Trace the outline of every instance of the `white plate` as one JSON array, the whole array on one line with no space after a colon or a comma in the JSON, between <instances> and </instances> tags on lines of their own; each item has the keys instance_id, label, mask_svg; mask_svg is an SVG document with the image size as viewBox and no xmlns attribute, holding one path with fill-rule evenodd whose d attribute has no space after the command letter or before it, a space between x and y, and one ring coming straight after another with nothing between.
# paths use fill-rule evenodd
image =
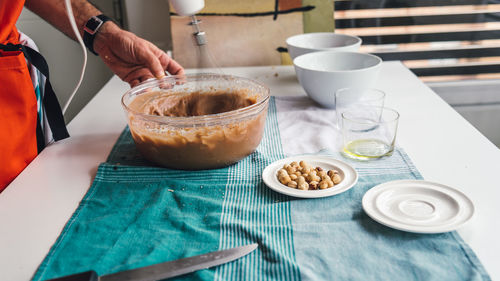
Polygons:
<instances>
[{"instance_id":1,"label":"white plate","mask_svg":"<svg viewBox=\"0 0 500 281\"><path fill-rule=\"evenodd\" d=\"M398 180L381 184L374 187L365 193L362 200L363 209L374 220L384 225L400 230L418 233L439 233L451 231L456 229L471 219L474 213L474 207L472 201L465 195L459 191L447 186L441 184L419 180Z\"/></svg>"},{"instance_id":2,"label":"white plate","mask_svg":"<svg viewBox=\"0 0 500 281\"><path fill-rule=\"evenodd\" d=\"M345 162L326 156L305 155L301 156L295 156L273 162L265 168L262 175L264 183L273 190L280 193L295 197L306 198L314 198L325 197L335 195L346 191L355 185L358 179L358 175L355 169ZM326 171L334 169L338 170L342 180L339 184L327 189L321 190L302 190L291 188L280 183L277 177L278 170L280 170L285 164L289 164L294 161L304 161L313 167L320 167Z\"/></svg>"}]
</instances>

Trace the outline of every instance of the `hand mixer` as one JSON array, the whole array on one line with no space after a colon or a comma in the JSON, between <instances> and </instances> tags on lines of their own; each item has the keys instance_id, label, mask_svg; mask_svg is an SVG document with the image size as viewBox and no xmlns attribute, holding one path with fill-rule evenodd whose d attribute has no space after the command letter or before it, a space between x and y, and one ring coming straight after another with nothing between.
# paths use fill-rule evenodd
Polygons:
<instances>
[{"instance_id":1,"label":"hand mixer","mask_svg":"<svg viewBox=\"0 0 500 281\"><path fill-rule=\"evenodd\" d=\"M197 20L195 14L199 12L200 10L204 8L204 0L169 0L172 6L179 16L191 16L191 21L190 25L192 25L194 30L193 36L194 36L196 44L199 46L206 45L206 40L205 33L199 29L199 23L202 21Z\"/></svg>"},{"instance_id":2,"label":"hand mixer","mask_svg":"<svg viewBox=\"0 0 500 281\"><path fill-rule=\"evenodd\" d=\"M207 44L206 33L200 30L200 25L201 21L196 18L195 14L204 8L204 0L169 0L173 8L179 16L190 16L192 21L188 24L193 27L193 35L195 44L198 48L197 47L198 55L198 69L206 68L210 68L221 74L222 72L215 62L215 60L213 56L209 50Z\"/></svg>"}]
</instances>

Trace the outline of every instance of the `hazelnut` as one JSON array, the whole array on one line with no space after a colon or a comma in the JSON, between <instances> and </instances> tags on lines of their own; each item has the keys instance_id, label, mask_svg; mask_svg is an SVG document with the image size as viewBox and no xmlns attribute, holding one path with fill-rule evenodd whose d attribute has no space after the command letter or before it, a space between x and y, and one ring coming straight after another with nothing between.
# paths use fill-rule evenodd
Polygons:
<instances>
[{"instance_id":1,"label":"hazelnut","mask_svg":"<svg viewBox=\"0 0 500 281\"><path fill-rule=\"evenodd\" d=\"M328 187L328 183L325 181L321 181L319 184L319 188L322 189L327 189Z\"/></svg>"},{"instance_id":2,"label":"hazelnut","mask_svg":"<svg viewBox=\"0 0 500 281\"><path fill-rule=\"evenodd\" d=\"M302 182L304 183L299 183L298 185L298 189L303 190L308 190L309 186L306 182Z\"/></svg>"},{"instance_id":3,"label":"hazelnut","mask_svg":"<svg viewBox=\"0 0 500 281\"><path fill-rule=\"evenodd\" d=\"M298 186L297 182L295 181L291 181L287 183L287 186L293 188L297 188Z\"/></svg>"},{"instance_id":4,"label":"hazelnut","mask_svg":"<svg viewBox=\"0 0 500 281\"><path fill-rule=\"evenodd\" d=\"M333 183L335 184L339 184L342 180L339 174L335 174L332 178Z\"/></svg>"},{"instance_id":5,"label":"hazelnut","mask_svg":"<svg viewBox=\"0 0 500 281\"><path fill-rule=\"evenodd\" d=\"M310 190L314 190L318 189L318 182L316 181L311 181L309 184L309 188Z\"/></svg>"}]
</instances>

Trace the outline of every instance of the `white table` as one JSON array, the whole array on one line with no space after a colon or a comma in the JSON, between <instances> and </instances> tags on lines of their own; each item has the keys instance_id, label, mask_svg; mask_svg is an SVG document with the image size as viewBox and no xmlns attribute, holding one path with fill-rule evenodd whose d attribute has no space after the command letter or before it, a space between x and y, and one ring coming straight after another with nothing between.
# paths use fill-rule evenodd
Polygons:
<instances>
[{"instance_id":1,"label":"white table","mask_svg":"<svg viewBox=\"0 0 500 281\"><path fill-rule=\"evenodd\" d=\"M90 186L99 164L105 160L114 143L127 123L120 104L121 95L130 87L114 76L84 109L74 119L69 125L71 138L47 147L0 196L0 280L29 280L45 256ZM500 280L500 224L497 217L500 212L500 182L498 178L500 171L500 150L489 141L401 64L397 62L384 63L377 86L387 92L387 105L398 110L401 114L397 143L404 148L426 180L439 182L456 188L467 194L475 202L476 212L474 219L459 230L462 237L474 250L493 279ZM271 87L271 95L306 95L296 79L292 66L224 68L224 73L253 78Z\"/></svg>"}]
</instances>

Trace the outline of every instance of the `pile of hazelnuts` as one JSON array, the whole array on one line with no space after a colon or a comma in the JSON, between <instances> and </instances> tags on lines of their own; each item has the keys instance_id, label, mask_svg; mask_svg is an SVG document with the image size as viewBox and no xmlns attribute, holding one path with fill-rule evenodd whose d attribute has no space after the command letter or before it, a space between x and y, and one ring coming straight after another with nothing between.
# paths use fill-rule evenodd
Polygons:
<instances>
[{"instance_id":1,"label":"pile of hazelnuts","mask_svg":"<svg viewBox=\"0 0 500 281\"><path fill-rule=\"evenodd\" d=\"M295 161L289 164L285 164L282 169L279 170L277 175L279 182L291 188L294 188L302 190L313 190L330 188L340 183L342 179L338 171L334 169L326 171L319 167L314 168L304 161L298 163Z\"/></svg>"}]
</instances>

